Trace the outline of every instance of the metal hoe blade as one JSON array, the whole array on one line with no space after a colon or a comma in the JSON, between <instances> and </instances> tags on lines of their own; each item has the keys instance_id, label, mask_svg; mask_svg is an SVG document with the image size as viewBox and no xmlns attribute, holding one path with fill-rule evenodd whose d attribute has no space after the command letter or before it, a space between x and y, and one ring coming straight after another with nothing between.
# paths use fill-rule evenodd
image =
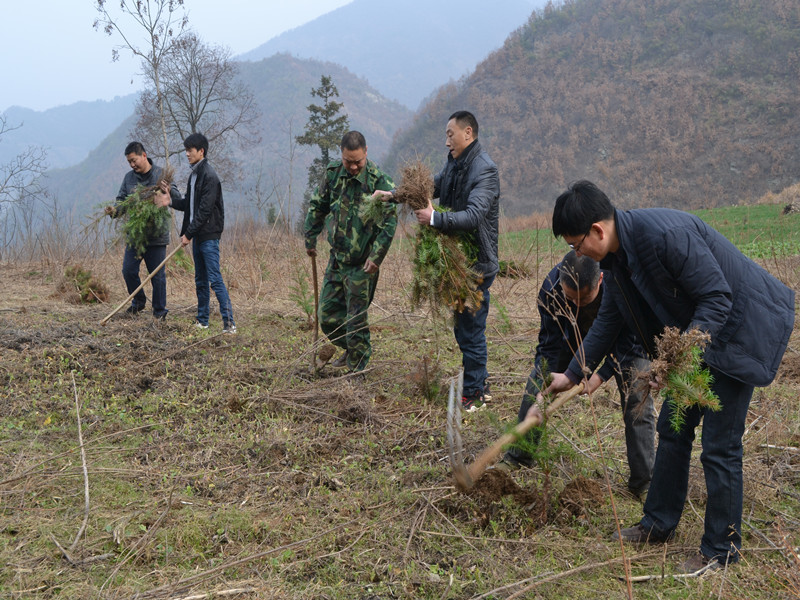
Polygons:
<instances>
[{"instance_id":1,"label":"metal hoe blade","mask_svg":"<svg viewBox=\"0 0 800 600\"><path fill-rule=\"evenodd\" d=\"M472 487L473 481L464 463L463 452L463 445L461 435L461 398L463 391L463 369L456 380L451 380L448 401L447 426L447 437L450 463L454 478L458 487L463 490L467 490Z\"/></svg>"}]
</instances>

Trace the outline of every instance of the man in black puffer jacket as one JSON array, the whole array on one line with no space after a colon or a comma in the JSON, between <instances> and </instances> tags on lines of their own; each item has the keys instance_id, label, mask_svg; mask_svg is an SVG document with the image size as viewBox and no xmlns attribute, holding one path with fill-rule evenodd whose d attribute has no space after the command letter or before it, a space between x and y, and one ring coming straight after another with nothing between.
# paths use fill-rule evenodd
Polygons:
<instances>
[{"instance_id":1,"label":"man in black puffer jacket","mask_svg":"<svg viewBox=\"0 0 800 600\"><path fill-rule=\"evenodd\" d=\"M467 235L478 248L478 256L473 268L484 277L479 289L483 292L483 303L474 313L467 310L454 314L454 334L461 351L464 371L462 404L465 411L472 412L481 409L490 397L487 387L488 373L486 367L488 355L485 334L485 330L490 298L489 289L499 271L498 250L498 232L500 187L497 167L478 142L478 123L473 114L466 111L459 111L450 116L446 128L446 145L450 150L446 165L434 179L434 197L439 199L440 206L450 208L450 212L435 212L430 202L427 208L414 211L419 223L432 226L444 233Z\"/></svg>"},{"instance_id":2,"label":"man in black puffer jacket","mask_svg":"<svg viewBox=\"0 0 800 600\"><path fill-rule=\"evenodd\" d=\"M732 243L697 217L681 211L657 208L622 211L614 208L604 193L588 181L579 181L557 199L553 215L553 234L564 239L577 253L596 259L609 273L600 312L582 346L586 366L591 372L625 323L633 330L652 357L655 337L668 325L684 331L698 329L711 335L703 359L713 378L711 388L722 404L720 412L693 406L686 410L684 425L677 432L671 427L672 403L663 403L657 426L659 438L652 480L640 523L613 535L633 543L662 543L674 536L687 496L692 446L697 425L703 420L701 457L708 494L700 552L688 558L680 567L687 574L739 560L743 503L742 439L749 404L756 386L767 386L774 378L794 326L794 292L740 252ZM583 378L583 365L574 359L564 374L554 373L549 392L565 390Z\"/></svg>"},{"instance_id":3,"label":"man in black puffer jacket","mask_svg":"<svg viewBox=\"0 0 800 600\"><path fill-rule=\"evenodd\" d=\"M107 206L104 212L113 218L120 217L124 212L124 200L140 186L144 188L157 185L162 175L161 167L154 165L140 142L130 142L125 149L125 157L132 169L125 176L116 198L116 206ZM123 261L122 273L129 295L141 285L139 273L142 259L145 263L149 274L166 258L166 248L170 239L170 219L165 219L162 228L147 230L147 246L141 257L129 242L126 246ZM162 269L151 279L153 316L157 319L164 320L167 314L166 303L166 271ZM147 299L144 290L140 290L134 297L126 313L133 316L145 309ZM179 199L181 195L173 183L169 190L172 199Z\"/></svg>"}]
</instances>

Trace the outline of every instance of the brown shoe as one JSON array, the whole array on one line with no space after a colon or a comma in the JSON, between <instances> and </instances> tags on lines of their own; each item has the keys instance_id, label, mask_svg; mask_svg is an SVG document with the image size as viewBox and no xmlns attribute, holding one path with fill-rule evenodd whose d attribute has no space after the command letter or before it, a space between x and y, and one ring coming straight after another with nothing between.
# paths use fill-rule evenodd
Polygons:
<instances>
[{"instance_id":1,"label":"brown shoe","mask_svg":"<svg viewBox=\"0 0 800 600\"><path fill-rule=\"evenodd\" d=\"M648 530L639 523L632 527L628 528L624 528L619 532L615 531L612 535L612 541L619 541L621 537L622 541L638 544L660 544L669 540L672 536L662 536L657 534L652 530Z\"/></svg>"},{"instance_id":2,"label":"brown shoe","mask_svg":"<svg viewBox=\"0 0 800 600\"><path fill-rule=\"evenodd\" d=\"M710 559L701 553L698 552L685 560L678 568L678 573L686 574L699 575L707 571L716 570L721 566L716 558L712 558Z\"/></svg>"}]
</instances>

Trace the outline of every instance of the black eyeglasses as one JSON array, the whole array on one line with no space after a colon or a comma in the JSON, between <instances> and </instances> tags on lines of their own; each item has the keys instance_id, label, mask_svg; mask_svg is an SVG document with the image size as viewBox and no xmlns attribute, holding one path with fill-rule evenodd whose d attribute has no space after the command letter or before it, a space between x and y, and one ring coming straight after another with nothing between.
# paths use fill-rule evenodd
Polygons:
<instances>
[{"instance_id":1,"label":"black eyeglasses","mask_svg":"<svg viewBox=\"0 0 800 600\"><path fill-rule=\"evenodd\" d=\"M591 230L584 234L584 235L580 242L576 244L568 244L569 247L576 252L579 252L582 245Z\"/></svg>"}]
</instances>

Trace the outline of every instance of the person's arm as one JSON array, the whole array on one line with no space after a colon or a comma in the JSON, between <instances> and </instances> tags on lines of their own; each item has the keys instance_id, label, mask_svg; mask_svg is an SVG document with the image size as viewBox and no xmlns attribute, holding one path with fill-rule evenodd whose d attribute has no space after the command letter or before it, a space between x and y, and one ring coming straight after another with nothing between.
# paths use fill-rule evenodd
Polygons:
<instances>
[{"instance_id":1,"label":"person's arm","mask_svg":"<svg viewBox=\"0 0 800 600\"><path fill-rule=\"evenodd\" d=\"M696 328L710 334L712 338L721 330L729 317L732 306L732 291L717 261L706 242L698 232L684 228L674 228L664 233L663 246L657 249L660 261L675 283L677 293L681 291L689 297L696 307L686 330Z\"/></svg>"},{"instance_id":2,"label":"person's arm","mask_svg":"<svg viewBox=\"0 0 800 600\"><path fill-rule=\"evenodd\" d=\"M551 279L557 276L555 271L551 271L540 288L537 304L541 324L538 336L538 343L535 351L534 368L535 379L532 383L540 392L546 387L543 382L545 371L549 373L556 367L562 349L566 342L564 332L558 317L560 311L563 307L564 299L559 286Z\"/></svg>"},{"instance_id":3,"label":"person's arm","mask_svg":"<svg viewBox=\"0 0 800 600\"><path fill-rule=\"evenodd\" d=\"M309 256L316 256L316 250L317 238L321 231L324 225L325 217L330 213L330 191L326 172L325 178L321 187L317 187L312 194L309 203L309 209L304 222L304 234L306 251Z\"/></svg>"},{"instance_id":4,"label":"person's arm","mask_svg":"<svg viewBox=\"0 0 800 600\"><path fill-rule=\"evenodd\" d=\"M383 207L383 219L381 223L376 225L380 230L371 247L368 259L375 265L379 267L382 263L391 245L397 226L397 221L396 206L393 204L385 204ZM391 191L394 187L392 180L385 176L381 176L376 184L376 190Z\"/></svg>"},{"instance_id":5,"label":"person's arm","mask_svg":"<svg viewBox=\"0 0 800 600\"><path fill-rule=\"evenodd\" d=\"M474 178L470 178L474 183L469 193L466 207L463 211L438 212L433 215L433 226L445 232L477 229L479 223L485 219L489 212L492 202L499 192L499 176L496 166L484 160L477 159L471 168L478 170Z\"/></svg>"}]
</instances>

